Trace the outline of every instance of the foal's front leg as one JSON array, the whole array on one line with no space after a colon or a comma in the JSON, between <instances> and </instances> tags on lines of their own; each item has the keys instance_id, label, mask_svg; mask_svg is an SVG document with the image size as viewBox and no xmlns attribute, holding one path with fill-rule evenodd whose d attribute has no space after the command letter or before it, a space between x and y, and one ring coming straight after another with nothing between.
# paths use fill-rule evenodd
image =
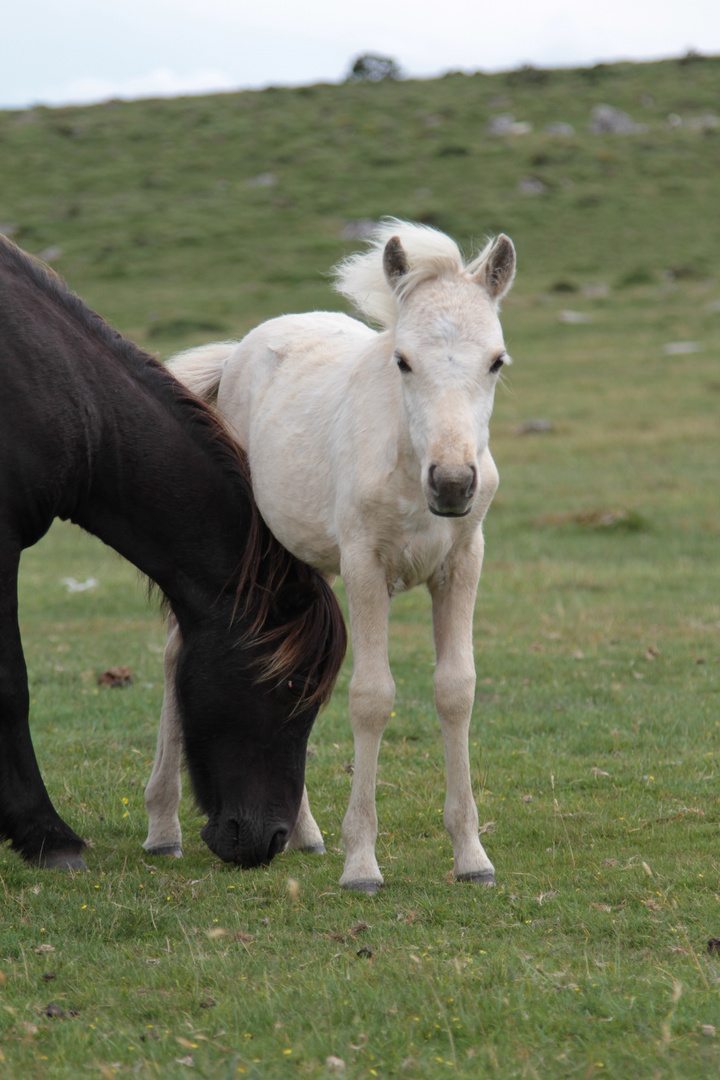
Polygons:
<instances>
[{"instance_id":1,"label":"foal's front leg","mask_svg":"<svg viewBox=\"0 0 720 1080\"><path fill-rule=\"evenodd\" d=\"M382 734L391 714L395 691L387 657L388 637L389 596L384 570L376 559L364 553L356 559L343 557L341 570L348 598L354 666L349 693L349 710L355 745L354 775L348 809L343 822L342 834L346 852L345 867L339 883L345 888L373 894L384 884L376 859L377 819L375 793L378 754Z\"/></svg>"},{"instance_id":2,"label":"foal's front leg","mask_svg":"<svg viewBox=\"0 0 720 1080\"><path fill-rule=\"evenodd\" d=\"M469 729L476 682L473 653L473 613L483 554L482 534L478 533L470 544L449 562L442 577L429 584L433 605L433 624L437 662L434 679L436 706L441 723L446 760L447 782L444 823L454 842L454 878L492 885L495 881L494 869L479 840L477 811L472 791L469 761Z\"/></svg>"}]
</instances>

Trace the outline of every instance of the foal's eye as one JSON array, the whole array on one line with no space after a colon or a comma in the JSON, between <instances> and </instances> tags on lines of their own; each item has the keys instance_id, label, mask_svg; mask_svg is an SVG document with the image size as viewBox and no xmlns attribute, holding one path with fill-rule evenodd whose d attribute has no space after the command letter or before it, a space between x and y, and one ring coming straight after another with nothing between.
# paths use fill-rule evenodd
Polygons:
<instances>
[{"instance_id":1,"label":"foal's eye","mask_svg":"<svg viewBox=\"0 0 720 1080\"><path fill-rule=\"evenodd\" d=\"M505 362L502 356L498 356L489 369L492 374L499 372Z\"/></svg>"},{"instance_id":2,"label":"foal's eye","mask_svg":"<svg viewBox=\"0 0 720 1080\"><path fill-rule=\"evenodd\" d=\"M403 374L412 372L412 370L410 366L404 356L400 353L395 353L395 360L399 369Z\"/></svg>"}]
</instances>

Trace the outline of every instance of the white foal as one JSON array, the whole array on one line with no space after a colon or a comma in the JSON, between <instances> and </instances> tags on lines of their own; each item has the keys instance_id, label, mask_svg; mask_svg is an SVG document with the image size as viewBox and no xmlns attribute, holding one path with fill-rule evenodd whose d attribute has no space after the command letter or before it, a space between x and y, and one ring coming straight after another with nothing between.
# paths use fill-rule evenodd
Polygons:
<instances>
[{"instance_id":1,"label":"white foal","mask_svg":"<svg viewBox=\"0 0 720 1080\"><path fill-rule=\"evenodd\" d=\"M175 375L203 397L217 396L217 407L248 454L257 504L273 533L289 550L330 577L341 574L347 591L354 662L348 705L355 743L355 766L351 796L342 831L346 857L341 885L372 894L384 883L375 855L376 830L375 787L379 744L393 707L395 689L387 658L389 609L392 596L425 582L431 594L436 655L435 701L443 732L447 775L444 821L453 841L455 878L493 884L495 871L479 840L477 812L471 788L468 737L475 685L472 633L473 610L483 557L482 522L497 488L498 474L488 448L489 424L499 370L508 361L497 309L515 274L515 251L503 234L467 266L451 238L426 227L390 220L378 228L370 250L346 260L337 270L337 289L384 329L380 333L344 315L324 312L281 317L262 324L239 343L222 343L184 352L170 364ZM181 851L178 819L180 749L176 706L166 691L157 756L146 799L151 821L147 850ZM289 846L322 850L322 838L305 799ZM176 630L171 627L165 666L172 669Z\"/></svg>"}]
</instances>

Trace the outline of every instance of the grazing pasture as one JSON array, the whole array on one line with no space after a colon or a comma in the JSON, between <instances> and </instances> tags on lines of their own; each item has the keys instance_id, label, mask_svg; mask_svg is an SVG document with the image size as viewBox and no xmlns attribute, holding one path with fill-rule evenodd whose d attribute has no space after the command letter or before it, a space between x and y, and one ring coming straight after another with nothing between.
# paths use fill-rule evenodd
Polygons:
<instances>
[{"instance_id":1,"label":"grazing pasture","mask_svg":"<svg viewBox=\"0 0 720 1080\"><path fill-rule=\"evenodd\" d=\"M162 694L163 626L134 570L71 526L59 525L21 560L21 621L30 675L32 740L51 796L62 816L92 842L90 875L47 875L0 851L0 1072L10 1077L142 1076L305 1077L350 1077L707 1077L720 1066L720 958L707 944L720 936L718 756L720 752L720 571L719 566L720 266L713 223L720 194L720 131L688 122L718 109L720 62L711 59L596 69L289 91L0 115L2 220L18 225L17 241L35 252L58 245L57 268L86 299L144 347L170 351L212 338L239 335L265 317L334 303L322 271L358 241L342 236L349 223L390 213L432 222L455 236L506 231L517 244L519 272L502 316L513 367L496 393L490 444L502 481L486 522L486 557L475 621L477 699L471 732L471 768L486 850L496 866L497 888L479 889L445 880L452 849L442 822L444 783L441 736L433 714L429 598L418 589L394 601L389 654L399 692L380 758L378 860L387 885L373 898L340 891L340 826L351 784L352 737L344 710L349 666L312 733L307 787L329 851L324 859L291 852L264 869L242 873L213 860L199 836L202 820L182 801L185 859L171 864L144 854L143 786L149 774ZM591 109L601 101L624 109L648 130L622 136L587 132ZM130 665L135 682L124 690L97 687L96 676L113 665ZM534 124L525 135L486 135L493 113ZM551 120L574 124L573 137L544 133ZM61 579L70 577L98 586L70 594Z\"/></svg>"}]
</instances>

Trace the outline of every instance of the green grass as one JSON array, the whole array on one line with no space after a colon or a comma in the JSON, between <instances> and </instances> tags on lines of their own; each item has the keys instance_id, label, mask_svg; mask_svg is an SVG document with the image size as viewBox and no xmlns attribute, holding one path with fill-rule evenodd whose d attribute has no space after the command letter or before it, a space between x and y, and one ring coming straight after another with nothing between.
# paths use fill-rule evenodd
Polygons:
<instances>
[{"instance_id":1,"label":"green grass","mask_svg":"<svg viewBox=\"0 0 720 1080\"><path fill-rule=\"evenodd\" d=\"M281 311L340 306L322 274L356 242L341 238L346 221L388 213L435 222L463 242L503 228L518 243L519 275L502 315L513 365L498 393L491 435L502 486L486 522L487 554L476 613L477 706L471 739L473 782L499 887L489 892L451 883L452 847L442 825L444 782L441 739L432 704L432 652L427 595L420 589L394 601L390 653L399 693L380 759L378 856L387 886L375 899L342 893L340 827L349 792L352 743L346 715L347 664L332 703L314 727L307 786L329 850L325 859L290 853L263 870L240 873L216 862L198 837L201 821L187 796L182 808L186 855L180 864L144 856L143 788L150 771L161 699L163 626L133 568L75 529L61 524L22 559L21 616L31 688L33 741L58 811L91 843L87 875L42 874L0 851L0 1076L49 1078L100 1076L329 1077L328 1055L343 1059L348 1077L699 1077L715 1076L720 1065L720 958L707 953L708 938L720 937L717 762L720 751L720 603L718 466L720 269L713 227L720 193L719 134L670 129L665 117L714 111L720 86L720 60L701 61L353 86L0 114L0 219L18 224L18 241L31 250L62 246L56 267L91 304L146 347L163 351L235 333ZM650 126L641 137L591 136L586 130L591 107L604 100ZM535 125L530 135L498 139L483 134L488 116L505 110ZM95 677L107 667L128 664L136 676L126 690L99 689ZM576 125L571 140L545 135L543 124L559 118ZM99 579L96 590L68 595L62 577ZM548 185L539 197L518 192L518 180L532 174ZM679 340L703 343L698 352L667 355L662 346ZM543 434L514 434L528 420L550 421ZM273 188L245 183L265 171L279 176ZM591 317L587 324L560 321L567 308ZM607 289L595 298L582 290L599 282Z\"/></svg>"}]
</instances>

